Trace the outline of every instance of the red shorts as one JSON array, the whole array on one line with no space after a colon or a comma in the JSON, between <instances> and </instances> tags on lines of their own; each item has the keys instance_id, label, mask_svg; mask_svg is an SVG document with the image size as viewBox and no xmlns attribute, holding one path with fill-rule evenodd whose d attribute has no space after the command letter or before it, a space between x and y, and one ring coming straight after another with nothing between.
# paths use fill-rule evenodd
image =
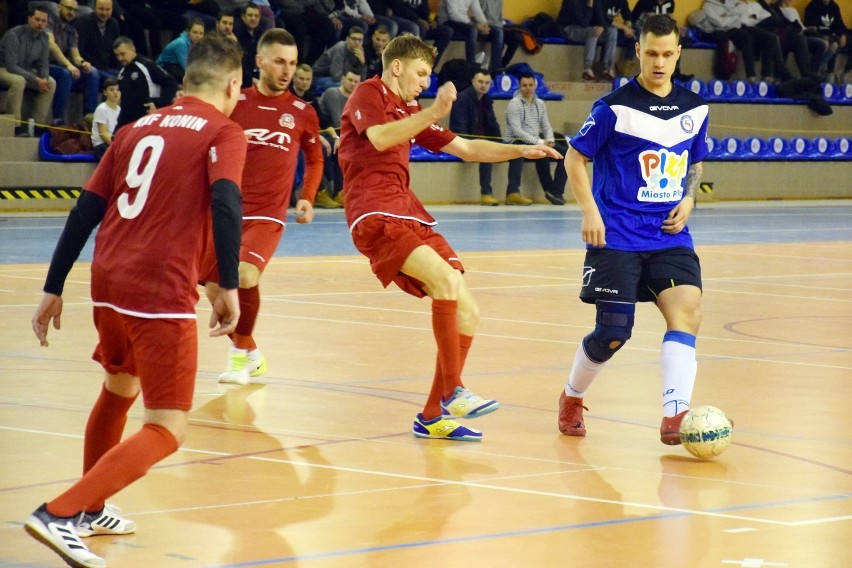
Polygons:
<instances>
[{"instance_id":1,"label":"red shorts","mask_svg":"<svg viewBox=\"0 0 852 568\"><path fill-rule=\"evenodd\" d=\"M393 282L406 293L422 298L426 295L422 282L401 272L401 268L412 251L423 244L431 247L454 268L463 272L464 268L456 253L442 235L434 231L432 227L413 220L381 215L371 215L360 220L351 233L355 247L370 260L371 268L384 287Z\"/></svg>"},{"instance_id":2,"label":"red shorts","mask_svg":"<svg viewBox=\"0 0 852 568\"><path fill-rule=\"evenodd\" d=\"M92 356L109 374L125 373L140 378L144 404L147 409L174 409L190 411L192 404L196 376L198 352L197 324L195 319L141 318L122 314L108 307L94 307L94 321L99 337L99 342Z\"/></svg>"},{"instance_id":3,"label":"red shorts","mask_svg":"<svg viewBox=\"0 0 852 568\"><path fill-rule=\"evenodd\" d=\"M240 261L249 263L257 267L262 273L275 251L284 233L284 224L272 221L255 219L243 220L241 238ZM219 278L214 241L210 230L204 248L199 266L199 282L218 282Z\"/></svg>"}]
</instances>

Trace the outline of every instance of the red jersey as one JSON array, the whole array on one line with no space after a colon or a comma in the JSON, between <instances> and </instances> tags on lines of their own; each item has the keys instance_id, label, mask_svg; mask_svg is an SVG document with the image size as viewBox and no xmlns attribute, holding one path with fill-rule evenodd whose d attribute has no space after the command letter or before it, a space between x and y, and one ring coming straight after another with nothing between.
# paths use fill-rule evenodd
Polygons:
<instances>
[{"instance_id":1,"label":"red jersey","mask_svg":"<svg viewBox=\"0 0 852 568\"><path fill-rule=\"evenodd\" d=\"M366 130L372 126L403 119L421 110L419 103L415 101L407 103L389 89L379 76L361 83L349 98L344 108L341 120L341 138L339 151L339 162L343 173L346 196L345 212L350 229L363 217L376 214L413 219L425 224L434 225L436 221L426 210L410 187L409 155L411 144L415 143L433 152L438 152L455 138L455 134L435 124L425 129L408 142L392 147L380 153L367 138Z\"/></svg>"},{"instance_id":2,"label":"red jersey","mask_svg":"<svg viewBox=\"0 0 852 568\"><path fill-rule=\"evenodd\" d=\"M305 151L306 167L301 198L313 202L322 177L323 161L322 147L319 138L319 121L316 112L312 106L288 91L274 97L264 96L254 86L243 90L236 108L230 117L243 128L248 140L247 167L243 174L243 184L241 188L243 199L243 219L260 219L271 220L284 224L290 200L300 149Z\"/></svg>"},{"instance_id":3,"label":"red jersey","mask_svg":"<svg viewBox=\"0 0 852 568\"><path fill-rule=\"evenodd\" d=\"M122 128L93 175L83 187L107 200L107 208L96 238L91 281L92 298L96 306L110 307L122 313L145 318L194 318L197 300L197 261L205 229L209 229L212 182L225 179L240 185L245 159L247 142L240 127L210 105L194 97L183 97L171 106L159 109Z\"/></svg>"}]
</instances>

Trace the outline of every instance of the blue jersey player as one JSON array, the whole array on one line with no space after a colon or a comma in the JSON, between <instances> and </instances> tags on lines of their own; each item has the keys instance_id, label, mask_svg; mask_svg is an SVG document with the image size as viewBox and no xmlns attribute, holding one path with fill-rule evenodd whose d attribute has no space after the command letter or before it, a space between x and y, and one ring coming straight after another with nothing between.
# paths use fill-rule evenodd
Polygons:
<instances>
[{"instance_id":1,"label":"blue jersey player","mask_svg":"<svg viewBox=\"0 0 852 568\"><path fill-rule=\"evenodd\" d=\"M567 384L559 401L559 431L568 436L585 436L583 397L595 377L631 336L636 302L654 301L668 325L661 348L663 416L660 433L663 444L679 444L679 425L688 408L696 375L695 340L700 323L701 278L700 267L686 223L695 205L696 193L708 148L706 140L708 105L697 95L671 81L681 51L677 23L666 15L648 17L635 48L641 73L623 87L596 101L584 125L572 140L565 162L571 188L583 215L582 237L587 246L580 299L596 305L596 329L586 336L577 350ZM586 162L593 160L593 186L586 171Z\"/></svg>"}]
</instances>

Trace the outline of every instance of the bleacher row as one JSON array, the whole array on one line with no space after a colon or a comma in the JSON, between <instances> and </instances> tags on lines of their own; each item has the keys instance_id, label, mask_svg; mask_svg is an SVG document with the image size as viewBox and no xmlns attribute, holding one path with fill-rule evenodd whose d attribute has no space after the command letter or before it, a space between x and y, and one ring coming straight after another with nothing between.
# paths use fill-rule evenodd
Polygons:
<instances>
[{"instance_id":1,"label":"bleacher row","mask_svg":"<svg viewBox=\"0 0 852 568\"><path fill-rule=\"evenodd\" d=\"M488 94L492 99L508 99L512 98L519 88L519 81L517 77L513 75L505 73L499 73L493 79L492 84ZM550 100L559 101L565 99L562 94L550 91L544 78L542 73L533 73L537 80L536 91L537 96L543 100ZM439 85L438 74L432 73L427 87L421 94L421 98L435 98Z\"/></svg>"}]
</instances>

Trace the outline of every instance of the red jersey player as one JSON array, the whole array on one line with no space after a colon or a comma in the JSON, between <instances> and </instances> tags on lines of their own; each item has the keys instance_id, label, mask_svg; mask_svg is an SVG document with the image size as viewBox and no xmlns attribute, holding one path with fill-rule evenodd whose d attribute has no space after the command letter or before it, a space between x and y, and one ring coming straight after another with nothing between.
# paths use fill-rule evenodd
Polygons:
<instances>
[{"instance_id":1,"label":"red jersey player","mask_svg":"<svg viewBox=\"0 0 852 568\"><path fill-rule=\"evenodd\" d=\"M211 336L227 334L235 328L239 313L237 293L241 211L239 189L247 146L242 130L227 118L236 104L241 84L241 52L237 45L221 38L198 41L189 54L185 80L186 96L120 130L69 216L51 262L42 297L31 324L43 347L48 345L47 334L50 321L59 329L64 281L92 231L100 223L91 270L91 291L99 342L92 357L107 371L104 386L90 415L85 435L83 477L58 497L40 506L25 523L26 531L61 555L68 565L93 568L106 566L106 561L89 551L78 537L133 533L136 526L104 501L145 474L151 466L176 451L183 440L192 402L197 364L197 332L194 307L198 299L196 262L211 216L222 286L215 300ZM134 435L121 442L128 411L141 389L145 404L144 426Z\"/></svg>"},{"instance_id":2,"label":"red jersey player","mask_svg":"<svg viewBox=\"0 0 852 568\"><path fill-rule=\"evenodd\" d=\"M481 432L461 425L452 418L474 418L498 409L497 401L483 399L466 389L461 380L461 373L478 321L478 309L462 276L463 266L457 255L443 237L432 229L436 222L409 187L409 152L412 141L432 151L444 151L468 160L491 162L523 157L561 159L559 153L544 145L509 145L461 138L434 123L449 113L456 96L456 89L450 81L442 85L432 106L422 110L415 100L426 86L435 59L435 50L415 36L405 34L392 40L383 51L383 74L361 83L348 100L342 116L339 157L347 193L345 212L355 247L370 259L373 271L385 287L394 282L404 291L417 297L429 296L432 300L432 325L438 348L436 372L425 407L415 418L412 431L416 437L474 441L481 439Z\"/></svg>"},{"instance_id":3,"label":"red jersey player","mask_svg":"<svg viewBox=\"0 0 852 568\"><path fill-rule=\"evenodd\" d=\"M218 377L221 382L247 384L251 378L266 373L267 364L252 336L260 305L259 282L261 274L274 253L285 229L285 220L300 150L304 150L306 167L302 192L295 208L297 223L311 223L314 214L312 205L322 177L323 160L318 117L313 107L290 92L288 88L297 66L298 51L293 36L284 29L271 29L262 36L258 44L257 63L260 73L258 84L244 90L231 118L241 126L249 140L246 169L243 175L243 224L239 271L239 295L241 315L232 339L228 362L228 370ZM215 296L217 278L212 247L208 247L208 253L202 264L201 275L206 284L208 298Z\"/></svg>"}]
</instances>

